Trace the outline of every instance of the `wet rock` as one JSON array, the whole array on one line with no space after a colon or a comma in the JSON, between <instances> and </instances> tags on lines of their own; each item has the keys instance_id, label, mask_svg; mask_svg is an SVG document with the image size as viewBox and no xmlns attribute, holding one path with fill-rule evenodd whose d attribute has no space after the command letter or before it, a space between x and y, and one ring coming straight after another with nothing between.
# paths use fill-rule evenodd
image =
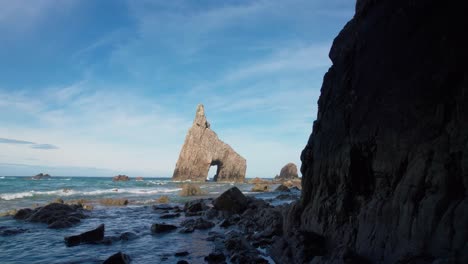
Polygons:
<instances>
[{"instance_id":1,"label":"wet rock","mask_svg":"<svg viewBox=\"0 0 468 264\"><path fill-rule=\"evenodd\" d=\"M126 232L122 233L119 237L119 240L126 241L133 240L139 237L138 236L138 235L132 232Z\"/></svg>"},{"instance_id":2,"label":"wet rock","mask_svg":"<svg viewBox=\"0 0 468 264\"><path fill-rule=\"evenodd\" d=\"M164 195L162 196L160 196L156 201L156 202L166 204L164 203L169 203L169 197Z\"/></svg>"},{"instance_id":3,"label":"wet rock","mask_svg":"<svg viewBox=\"0 0 468 264\"><path fill-rule=\"evenodd\" d=\"M228 237L224 243L224 245L230 256L230 262L238 264L247 263L268 263L268 261L260 257L260 252L253 247L240 233L235 232L231 232Z\"/></svg>"},{"instance_id":4,"label":"wet rock","mask_svg":"<svg viewBox=\"0 0 468 264\"><path fill-rule=\"evenodd\" d=\"M189 255L189 252L185 251L179 251L181 252L176 252L174 255L174 256L179 257L183 257Z\"/></svg>"},{"instance_id":5,"label":"wet rock","mask_svg":"<svg viewBox=\"0 0 468 264\"><path fill-rule=\"evenodd\" d=\"M277 192L290 192L291 190L286 186L282 184L278 186L275 190Z\"/></svg>"},{"instance_id":6,"label":"wet rock","mask_svg":"<svg viewBox=\"0 0 468 264\"><path fill-rule=\"evenodd\" d=\"M129 201L126 199L120 199L108 198L104 198L106 199L102 199L98 202L102 205L109 206L123 206L128 205Z\"/></svg>"},{"instance_id":7,"label":"wet rock","mask_svg":"<svg viewBox=\"0 0 468 264\"><path fill-rule=\"evenodd\" d=\"M31 179L35 180L48 179L52 177L48 174L47 174L40 173L36 175L31 177Z\"/></svg>"},{"instance_id":8,"label":"wet rock","mask_svg":"<svg viewBox=\"0 0 468 264\"><path fill-rule=\"evenodd\" d=\"M217 198L213 200L213 204L215 209L222 211L227 211L227 212L240 214L247 208L247 204L249 201L240 190L236 187L232 187L226 191Z\"/></svg>"},{"instance_id":9,"label":"wet rock","mask_svg":"<svg viewBox=\"0 0 468 264\"><path fill-rule=\"evenodd\" d=\"M189 262L185 260L180 260L176 263L179 264L189 264Z\"/></svg>"},{"instance_id":10,"label":"wet rock","mask_svg":"<svg viewBox=\"0 0 468 264\"><path fill-rule=\"evenodd\" d=\"M185 184L182 186L182 190L179 193L180 196L196 196L203 195L206 193L196 184Z\"/></svg>"},{"instance_id":11,"label":"wet rock","mask_svg":"<svg viewBox=\"0 0 468 264\"><path fill-rule=\"evenodd\" d=\"M52 203L42 207L38 207L34 209L21 209L15 214L14 218L20 220L24 220L32 222L38 222L48 224L48 228L67 228L80 223L81 219L85 218L86 216L81 205L70 205L58 203Z\"/></svg>"},{"instance_id":12,"label":"wet rock","mask_svg":"<svg viewBox=\"0 0 468 264\"><path fill-rule=\"evenodd\" d=\"M159 205L154 205L152 206L153 210L160 212L165 211L167 211L175 209L175 207L169 204L157 204Z\"/></svg>"},{"instance_id":13,"label":"wet rock","mask_svg":"<svg viewBox=\"0 0 468 264\"><path fill-rule=\"evenodd\" d=\"M214 252L212 253L211 253L203 259L209 264L219 264L226 263L226 256L221 252Z\"/></svg>"},{"instance_id":14,"label":"wet rock","mask_svg":"<svg viewBox=\"0 0 468 264\"><path fill-rule=\"evenodd\" d=\"M297 166L293 163L288 163L281 169L280 174L280 175L275 177L274 180L277 181L281 182L290 180L299 179L298 175L298 171Z\"/></svg>"},{"instance_id":15,"label":"wet rock","mask_svg":"<svg viewBox=\"0 0 468 264\"><path fill-rule=\"evenodd\" d=\"M180 217L180 213L168 213L161 215L160 218L163 219L168 219L173 218Z\"/></svg>"},{"instance_id":16,"label":"wet rock","mask_svg":"<svg viewBox=\"0 0 468 264\"><path fill-rule=\"evenodd\" d=\"M272 181L270 180L262 179L257 177L249 180L248 179L248 183L251 184L272 184Z\"/></svg>"},{"instance_id":17,"label":"wet rock","mask_svg":"<svg viewBox=\"0 0 468 264\"><path fill-rule=\"evenodd\" d=\"M113 181L129 181L130 179L130 177L126 175L118 175L113 177Z\"/></svg>"},{"instance_id":18,"label":"wet rock","mask_svg":"<svg viewBox=\"0 0 468 264\"><path fill-rule=\"evenodd\" d=\"M226 228L233 225L238 223L241 219L240 215L236 214L235 214L225 219L220 223L220 227Z\"/></svg>"},{"instance_id":19,"label":"wet rock","mask_svg":"<svg viewBox=\"0 0 468 264\"><path fill-rule=\"evenodd\" d=\"M192 126L188 132L178 160L174 172L172 179L176 181L192 180L193 181L204 182L207 178L210 166L217 166L217 172L214 177L214 181L233 182L243 182L245 177L246 169L246 160L237 153L228 145L221 141L218 137L215 132L210 129L210 125L207 120L204 112L204 108L201 104L197 106L196 115Z\"/></svg>"},{"instance_id":20,"label":"wet rock","mask_svg":"<svg viewBox=\"0 0 468 264\"><path fill-rule=\"evenodd\" d=\"M252 187L251 191L254 192L268 192L269 190L269 185L267 184L256 184Z\"/></svg>"},{"instance_id":21,"label":"wet rock","mask_svg":"<svg viewBox=\"0 0 468 264\"><path fill-rule=\"evenodd\" d=\"M111 256L102 263L105 264L129 264L131 261L131 257L121 252L119 252Z\"/></svg>"},{"instance_id":22,"label":"wet rock","mask_svg":"<svg viewBox=\"0 0 468 264\"><path fill-rule=\"evenodd\" d=\"M214 227L215 224L202 218L198 218L196 219L190 219L184 220L181 224L181 226L189 230L190 230L201 229L199 230L208 229Z\"/></svg>"},{"instance_id":23,"label":"wet rock","mask_svg":"<svg viewBox=\"0 0 468 264\"><path fill-rule=\"evenodd\" d=\"M68 236L64 238L64 239L66 246L70 247L88 243L97 243L103 240L104 238L104 234L105 228L104 224L100 224L96 229L85 232L79 235Z\"/></svg>"},{"instance_id":24,"label":"wet rock","mask_svg":"<svg viewBox=\"0 0 468 264\"><path fill-rule=\"evenodd\" d=\"M172 231L178 228L176 227L178 226L162 223L156 223L151 226L151 231L154 233L164 233Z\"/></svg>"},{"instance_id":25,"label":"wet rock","mask_svg":"<svg viewBox=\"0 0 468 264\"><path fill-rule=\"evenodd\" d=\"M28 231L27 229L19 228L11 228L3 226L0 226L0 236L11 236L27 232Z\"/></svg>"},{"instance_id":26,"label":"wet rock","mask_svg":"<svg viewBox=\"0 0 468 264\"><path fill-rule=\"evenodd\" d=\"M186 212L194 213L203 211L207 209L208 209L208 207L203 199L199 199L197 200L193 200L186 203L185 202L184 209L182 209Z\"/></svg>"},{"instance_id":27,"label":"wet rock","mask_svg":"<svg viewBox=\"0 0 468 264\"><path fill-rule=\"evenodd\" d=\"M275 199L280 200L294 200L298 199L298 196L296 196L292 194L281 194L277 196L276 195Z\"/></svg>"}]
</instances>

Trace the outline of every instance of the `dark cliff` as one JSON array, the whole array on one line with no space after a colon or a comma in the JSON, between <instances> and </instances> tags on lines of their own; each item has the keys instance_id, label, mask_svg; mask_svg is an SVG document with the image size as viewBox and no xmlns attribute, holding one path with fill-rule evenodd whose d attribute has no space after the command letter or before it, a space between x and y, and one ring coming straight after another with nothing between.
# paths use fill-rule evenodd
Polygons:
<instances>
[{"instance_id":1,"label":"dark cliff","mask_svg":"<svg viewBox=\"0 0 468 264\"><path fill-rule=\"evenodd\" d=\"M333 65L325 75L319 101L318 116L308 143L302 153L303 195L300 204L296 204L289 212L284 229L287 236L280 244L283 254L275 258L281 263L468 263L468 44L466 35L468 28L467 5L464 1L406 0L377 0L373 1L358 1L354 18L347 24L334 41L330 54Z\"/></svg>"}]
</instances>

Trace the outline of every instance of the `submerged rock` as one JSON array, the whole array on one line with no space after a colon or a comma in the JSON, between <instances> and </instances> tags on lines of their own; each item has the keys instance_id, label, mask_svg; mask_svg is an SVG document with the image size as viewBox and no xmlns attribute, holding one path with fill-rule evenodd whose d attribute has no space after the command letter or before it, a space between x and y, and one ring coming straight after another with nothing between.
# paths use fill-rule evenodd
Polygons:
<instances>
[{"instance_id":1,"label":"submerged rock","mask_svg":"<svg viewBox=\"0 0 468 264\"><path fill-rule=\"evenodd\" d=\"M268 184L256 184L252 187L251 191L254 192L268 192L270 189Z\"/></svg>"},{"instance_id":2,"label":"submerged rock","mask_svg":"<svg viewBox=\"0 0 468 264\"><path fill-rule=\"evenodd\" d=\"M201 188L196 184L184 184L182 187L182 189L179 194L181 196L196 196L205 194L205 192L201 190Z\"/></svg>"},{"instance_id":3,"label":"submerged rock","mask_svg":"<svg viewBox=\"0 0 468 264\"><path fill-rule=\"evenodd\" d=\"M213 181L226 182L243 182L245 177L246 169L246 160L237 153L228 145L221 141L213 130L211 130L205 115L203 105L199 104L197 108L196 115L192 126L188 132L178 160L174 172L172 179L175 181L183 181L188 180L204 182L207 178L210 166L217 166L217 171Z\"/></svg>"},{"instance_id":4,"label":"submerged rock","mask_svg":"<svg viewBox=\"0 0 468 264\"><path fill-rule=\"evenodd\" d=\"M104 234L105 228L104 224L100 224L96 229L85 232L79 235L69 236L64 238L64 239L66 246L70 247L88 243L96 243L102 241L104 238Z\"/></svg>"},{"instance_id":5,"label":"submerged rock","mask_svg":"<svg viewBox=\"0 0 468 264\"><path fill-rule=\"evenodd\" d=\"M27 229L19 228L14 228L2 226L0 226L0 236L10 236L19 234L24 233L28 231Z\"/></svg>"},{"instance_id":6,"label":"submerged rock","mask_svg":"<svg viewBox=\"0 0 468 264\"><path fill-rule=\"evenodd\" d=\"M119 252L111 256L102 263L105 264L129 264L131 261L131 257L121 252Z\"/></svg>"},{"instance_id":7,"label":"submerged rock","mask_svg":"<svg viewBox=\"0 0 468 264\"><path fill-rule=\"evenodd\" d=\"M15 219L20 220L24 220L32 222L38 222L48 224L48 228L65 228L70 227L79 223L83 218L88 217L84 214L83 207L80 205L72 204L72 205L57 203L52 203L45 206L32 209L27 208L18 210L18 212L14 216Z\"/></svg>"},{"instance_id":8,"label":"submerged rock","mask_svg":"<svg viewBox=\"0 0 468 264\"><path fill-rule=\"evenodd\" d=\"M178 226L162 223L156 223L151 226L151 231L154 233L164 233L172 231L178 228L176 227Z\"/></svg>"},{"instance_id":9,"label":"submerged rock","mask_svg":"<svg viewBox=\"0 0 468 264\"><path fill-rule=\"evenodd\" d=\"M232 187L223 193L217 198L213 200L214 208L221 211L225 211L239 214L243 212L247 208L247 204L249 201L245 195L236 187Z\"/></svg>"}]
</instances>

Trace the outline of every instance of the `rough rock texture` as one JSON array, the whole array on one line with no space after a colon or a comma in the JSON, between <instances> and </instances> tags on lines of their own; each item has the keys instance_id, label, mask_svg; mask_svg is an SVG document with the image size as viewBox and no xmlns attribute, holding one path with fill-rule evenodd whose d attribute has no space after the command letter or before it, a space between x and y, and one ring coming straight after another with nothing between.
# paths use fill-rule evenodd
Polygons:
<instances>
[{"instance_id":1,"label":"rough rock texture","mask_svg":"<svg viewBox=\"0 0 468 264\"><path fill-rule=\"evenodd\" d=\"M281 175L276 176L274 180L277 181L285 181L297 179L299 178L298 175L298 171L297 166L293 163L288 163L281 169L280 174Z\"/></svg>"},{"instance_id":2,"label":"rough rock texture","mask_svg":"<svg viewBox=\"0 0 468 264\"><path fill-rule=\"evenodd\" d=\"M174 171L172 180L179 181L189 180L196 181L206 181L210 167L211 166L217 165L217 171L213 181L224 182L243 182L245 177L246 169L246 160L237 153L228 145L221 141L213 130L210 129L210 125L207 120L204 111L204 107L200 104L197 108L195 119L192 126L189 130L187 135Z\"/></svg>"},{"instance_id":3,"label":"rough rock texture","mask_svg":"<svg viewBox=\"0 0 468 264\"><path fill-rule=\"evenodd\" d=\"M78 235L68 236L64 238L64 243L65 241L66 246L70 247L88 243L96 243L103 240L104 238L105 226L106 225L102 224L97 227L98 228L83 233Z\"/></svg>"},{"instance_id":4,"label":"rough rock texture","mask_svg":"<svg viewBox=\"0 0 468 264\"><path fill-rule=\"evenodd\" d=\"M362 1L357 2L355 15L334 41L330 54L333 65L325 75L320 97L318 116L308 143L302 154L303 195L300 203L293 206L286 219L285 231L289 234L283 255L275 258L282 263L300 263L311 256L312 263L403 263L468 263L468 69L468 44L466 36L468 5L462 1L415 0L411 1L393 0ZM294 243L301 232L311 232L325 237L327 253L322 257L314 257L300 244ZM296 253L286 253L297 245Z\"/></svg>"},{"instance_id":5,"label":"rough rock texture","mask_svg":"<svg viewBox=\"0 0 468 264\"><path fill-rule=\"evenodd\" d=\"M111 256L102 263L105 264L127 264L131 262L131 257L121 252L119 252Z\"/></svg>"},{"instance_id":6,"label":"rough rock texture","mask_svg":"<svg viewBox=\"0 0 468 264\"><path fill-rule=\"evenodd\" d=\"M113 177L113 181L129 181L130 179L130 177L126 175L118 175Z\"/></svg>"},{"instance_id":7,"label":"rough rock texture","mask_svg":"<svg viewBox=\"0 0 468 264\"><path fill-rule=\"evenodd\" d=\"M88 217L84 213L82 205L74 204L70 205L58 203L52 203L42 207L38 207L34 209L27 208L18 210L16 214L14 215L14 219L20 220L24 220L32 222L38 222L48 224L48 228L53 228L53 229L70 227L80 223L82 219Z\"/></svg>"},{"instance_id":8,"label":"rough rock texture","mask_svg":"<svg viewBox=\"0 0 468 264\"><path fill-rule=\"evenodd\" d=\"M36 175L31 177L31 179L36 180L44 179L48 179L52 177L48 174L47 174L40 173Z\"/></svg>"},{"instance_id":9,"label":"rough rock texture","mask_svg":"<svg viewBox=\"0 0 468 264\"><path fill-rule=\"evenodd\" d=\"M244 212L247 207L248 199L237 187L232 187L215 199L213 201L214 208L221 211L225 211L233 213L240 213Z\"/></svg>"}]
</instances>

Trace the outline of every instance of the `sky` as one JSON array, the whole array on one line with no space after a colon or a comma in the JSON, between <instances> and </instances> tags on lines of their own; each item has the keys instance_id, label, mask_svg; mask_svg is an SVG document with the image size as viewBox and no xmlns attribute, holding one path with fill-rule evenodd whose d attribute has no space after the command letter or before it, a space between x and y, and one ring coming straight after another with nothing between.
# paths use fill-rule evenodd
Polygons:
<instances>
[{"instance_id":1,"label":"sky","mask_svg":"<svg viewBox=\"0 0 468 264\"><path fill-rule=\"evenodd\" d=\"M116 174L150 177L171 177L186 134L192 123L197 104L202 103L212 128L224 142L230 145L247 160L247 177L274 177L287 162L294 162L300 167L300 153L307 143L317 112L317 102L323 77L331 64L328 54L334 38L354 14L354 0L251 0L225 1L211 0L187 1L105 0L101 1L47 0L0 0L0 176L29 176L42 172L57 176L112 176Z\"/></svg>"}]
</instances>

